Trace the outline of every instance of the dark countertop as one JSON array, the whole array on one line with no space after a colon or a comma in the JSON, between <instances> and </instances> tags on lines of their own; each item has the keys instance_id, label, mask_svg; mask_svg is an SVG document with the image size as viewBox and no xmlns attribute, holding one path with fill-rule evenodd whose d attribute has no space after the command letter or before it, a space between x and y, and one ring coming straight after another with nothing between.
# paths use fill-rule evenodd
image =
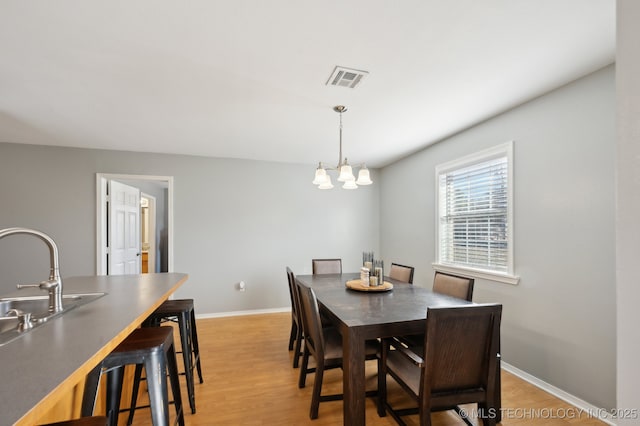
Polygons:
<instances>
[{"instance_id":1,"label":"dark countertop","mask_svg":"<svg viewBox=\"0 0 640 426\"><path fill-rule=\"evenodd\" d=\"M0 425L34 425L62 397L74 387L99 362L168 297L187 280L188 275L179 273L112 276L95 276L63 278L63 294L75 293L106 292L105 296L73 309L33 329L23 336L0 347ZM30 289L1 296L20 296L46 293L38 290Z\"/></svg>"}]
</instances>

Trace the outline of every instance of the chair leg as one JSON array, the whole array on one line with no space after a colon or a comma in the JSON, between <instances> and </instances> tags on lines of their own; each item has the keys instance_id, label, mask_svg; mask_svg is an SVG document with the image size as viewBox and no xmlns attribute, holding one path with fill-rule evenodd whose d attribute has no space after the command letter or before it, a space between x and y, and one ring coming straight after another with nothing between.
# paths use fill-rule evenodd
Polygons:
<instances>
[{"instance_id":1,"label":"chair leg","mask_svg":"<svg viewBox=\"0 0 640 426\"><path fill-rule=\"evenodd\" d=\"M146 358L144 363L147 381L151 411L152 423L155 426L169 426L168 402L166 374L167 368L164 352L155 351L152 355Z\"/></svg>"},{"instance_id":2,"label":"chair leg","mask_svg":"<svg viewBox=\"0 0 640 426\"><path fill-rule=\"evenodd\" d=\"M323 377L324 370L324 366L322 362L317 363L315 374L310 412L310 417L312 420L318 418L319 407L321 396Z\"/></svg>"},{"instance_id":3,"label":"chair leg","mask_svg":"<svg viewBox=\"0 0 640 426\"><path fill-rule=\"evenodd\" d=\"M180 426L184 426L184 412L181 395L177 362L174 345L172 345L166 353L167 365L172 391L177 420Z\"/></svg>"},{"instance_id":4,"label":"chair leg","mask_svg":"<svg viewBox=\"0 0 640 426\"><path fill-rule=\"evenodd\" d=\"M89 417L93 415L101 373L102 369L102 364L100 363L86 376L82 402L81 413L82 417Z\"/></svg>"},{"instance_id":5,"label":"chair leg","mask_svg":"<svg viewBox=\"0 0 640 426\"><path fill-rule=\"evenodd\" d=\"M432 425L431 418L431 410L427 409L423 410L420 410L420 426L430 426Z\"/></svg>"},{"instance_id":6,"label":"chair leg","mask_svg":"<svg viewBox=\"0 0 640 426\"><path fill-rule=\"evenodd\" d=\"M297 326L296 322L295 322L292 317L291 325L290 336L289 340L288 349L290 352L293 348L295 337L297 334Z\"/></svg>"},{"instance_id":7,"label":"chair leg","mask_svg":"<svg viewBox=\"0 0 640 426\"><path fill-rule=\"evenodd\" d=\"M297 331L296 329L295 347L295 351L293 355L293 368L298 368L299 366L299 360L301 352L302 340L303 340L302 331L299 327L296 326Z\"/></svg>"},{"instance_id":8,"label":"chair leg","mask_svg":"<svg viewBox=\"0 0 640 426\"><path fill-rule=\"evenodd\" d=\"M190 335L190 323L191 319L189 316L189 312L181 312L179 319L180 335L185 374L187 385L188 396L192 414L196 413L193 370L192 365L192 349Z\"/></svg>"},{"instance_id":9,"label":"chair leg","mask_svg":"<svg viewBox=\"0 0 640 426\"><path fill-rule=\"evenodd\" d=\"M195 312L192 309L191 314L191 331L190 335L192 340L193 351L195 359L196 367L199 379L199 383L202 384L203 380L200 359L198 339L196 324Z\"/></svg>"},{"instance_id":10,"label":"chair leg","mask_svg":"<svg viewBox=\"0 0 640 426\"><path fill-rule=\"evenodd\" d=\"M135 412L136 403L137 403L139 387L141 379L143 364L136 364L135 368L134 377L134 381L130 406L129 414L127 422L127 425L130 426L132 425Z\"/></svg>"},{"instance_id":11,"label":"chair leg","mask_svg":"<svg viewBox=\"0 0 640 426\"><path fill-rule=\"evenodd\" d=\"M117 426L118 422L119 412L124 374L124 366L119 366L108 371L107 376L107 396L106 400L108 421L110 426Z\"/></svg>"},{"instance_id":12,"label":"chair leg","mask_svg":"<svg viewBox=\"0 0 640 426\"><path fill-rule=\"evenodd\" d=\"M306 346L306 344L304 349L303 356L302 365L300 368L299 385L298 383L299 388L304 388L306 384L306 378L308 371L309 352Z\"/></svg>"}]
</instances>

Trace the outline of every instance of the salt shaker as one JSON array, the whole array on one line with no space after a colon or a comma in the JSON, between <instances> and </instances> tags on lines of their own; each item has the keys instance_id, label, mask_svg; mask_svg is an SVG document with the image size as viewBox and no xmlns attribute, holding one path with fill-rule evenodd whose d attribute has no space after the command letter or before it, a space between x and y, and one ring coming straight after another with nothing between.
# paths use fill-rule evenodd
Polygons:
<instances>
[{"instance_id":1,"label":"salt shaker","mask_svg":"<svg viewBox=\"0 0 640 426\"><path fill-rule=\"evenodd\" d=\"M362 267L360 272L360 276L361 284L365 287L369 287L369 278L370 272L369 268L363 267Z\"/></svg>"}]
</instances>

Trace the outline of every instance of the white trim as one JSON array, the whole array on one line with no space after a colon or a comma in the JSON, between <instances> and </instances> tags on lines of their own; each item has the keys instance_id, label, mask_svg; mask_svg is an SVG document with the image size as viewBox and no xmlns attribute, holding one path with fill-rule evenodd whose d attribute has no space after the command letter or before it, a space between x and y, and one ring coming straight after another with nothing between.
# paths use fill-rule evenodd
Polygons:
<instances>
[{"instance_id":1,"label":"white trim","mask_svg":"<svg viewBox=\"0 0 640 426\"><path fill-rule=\"evenodd\" d=\"M106 194L106 182L110 179L153 181L157 181L166 182L168 186L168 250L168 272L174 272L174 180L173 176L139 175L123 174L96 173L96 271L96 275L106 275L106 240L107 242L106 232L102 232L106 227L106 204L105 200Z\"/></svg>"},{"instance_id":2,"label":"white trim","mask_svg":"<svg viewBox=\"0 0 640 426\"><path fill-rule=\"evenodd\" d=\"M436 263L435 262L431 264L436 271L458 275L462 275L469 276L473 278L476 278L499 282L514 285L518 285L520 277L515 275L505 274L493 271L482 270L454 265L448 265Z\"/></svg>"},{"instance_id":3,"label":"white trim","mask_svg":"<svg viewBox=\"0 0 640 426\"><path fill-rule=\"evenodd\" d=\"M167 190L168 200L167 204L168 206L168 238L169 242L168 247L168 272L173 272L174 270L174 203L174 176L167 176L168 186L168 192Z\"/></svg>"},{"instance_id":4,"label":"white trim","mask_svg":"<svg viewBox=\"0 0 640 426\"><path fill-rule=\"evenodd\" d=\"M513 141L508 141L508 142L489 148L469 154L463 157L440 164L436 166L436 175L472 165L479 162L485 162L491 159L502 157L506 154L509 155L513 153Z\"/></svg>"},{"instance_id":5,"label":"white trim","mask_svg":"<svg viewBox=\"0 0 640 426\"><path fill-rule=\"evenodd\" d=\"M465 270L477 277L510 284L517 284L519 279L515 274L514 241L514 179L514 158L513 154L514 140L473 153L457 159L444 163L435 166L435 193L436 197L435 208L435 246L436 260L433 264L442 268L443 272L448 268L454 267L440 264L440 225L439 221L440 215L440 181L439 176L444 173L478 163L501 157L506 155L507 159L508 185L507 192L508 202L507 215L508 265L508 273L502 273L495 271L486 271L460 266L454 266L459 270ZM452 268L451 272L456 272Z\"/></svg>"},{"instance_id":6,"label":"white trim","mask_svg":"<svg viewBox=\"0 0 640 426\"><path fill-rule=\"evenodd\" d=\"M106 211L107 205L107 198L106 179L97 176L96 179L96 275L106 275L107 267L107 259L108 249L106 245L107 238L106 233L106 225L107 215Z\"/></svg>"},{"instance_id":7,"label":"white trim","mask_svg":"<svg viewBox=\"0 0 640 426\"><path fill-rule=\"evenodd\" d=\"M597 407L581 399L538 378L503 361L501 363L502 369L539 388L548 393L572 405L585 412L585 414L590 413L596 418L610 425L617 426L608 410Z\"/></svg>"},{"instance_id":8,"label":"white trim","mask_svg":"<svg viewBox=\"0 0 640 426\"><path fill-rule=\"evenodd\" d=\"M154 231L148 234L148 242L149 246L153 248L153 250L148 251L148 272L152 273L156 271L156 226L156 197L145 193L141 192L141 199L144 198L149 201L148 211L152 213L148 218L148 229Z\"/></svg>"},{"instance_id":9,"label":"white trim","mask_svg":"<svg viewBox=\"0 0 640 426\"><path fill-rule=\"evenodd\" d=\"M200 314L196 314L196 319L216 318L229 317L249 315L268 314L273 313L278 313L291 312L291 306L286 308L279 308L265 309L242 311L233 311L217 313Z\"/></svg>"}]
</instances>

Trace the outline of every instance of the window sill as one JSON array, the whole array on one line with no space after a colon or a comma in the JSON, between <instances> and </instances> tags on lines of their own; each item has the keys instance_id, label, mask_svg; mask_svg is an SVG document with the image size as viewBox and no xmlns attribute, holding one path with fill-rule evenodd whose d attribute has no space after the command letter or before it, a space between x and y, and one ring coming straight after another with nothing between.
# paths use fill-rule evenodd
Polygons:
<instances>
[{"instance_id":1,"label":"window sill","mask_svg":"<svg viewBox=\"0 0 640 426\"><path fill-rule=\"evenodd\" d=\"M453 274L459 274L468 276L475 278L490 280L513 285L517 285L520 278L519 276L483 270L458 266L433 263L433 266L436 271Z\"/></svg>"}]
</instances>

